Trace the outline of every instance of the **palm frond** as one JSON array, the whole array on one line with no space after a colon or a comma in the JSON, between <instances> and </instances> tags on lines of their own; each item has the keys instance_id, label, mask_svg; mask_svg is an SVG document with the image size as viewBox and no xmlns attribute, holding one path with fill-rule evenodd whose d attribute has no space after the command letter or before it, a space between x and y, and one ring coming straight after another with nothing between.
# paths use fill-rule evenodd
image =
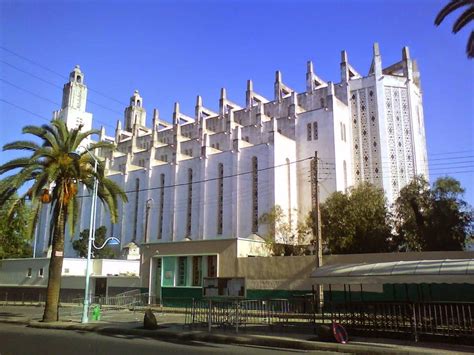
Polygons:
<instances>
[{"instance_id":1,"label":"palm frond","mask_svg":"<svg viewBox=\"0 0 474 355\"><path fill-rule=\"evenodd\" d=\"M468 5L472 4L472 0L451 0L438 14L434 22L436 26L438 26L442 23L446 16L447 16L459 8Z\"/></svg>"},{"instance_id":2,"label":"palm frond","mask_svg":"<svg viewBox=\"0 0 474 355\"><path fill-rule=\"evenodd\" d=\"M70 135L70 132L68 131L66 123L62 120L56 119L57 120L53 120L52 125L55 129L51 129L49 132L55 136L57 142L61 142L65 143L66 146Z\"/></svg>"},{"instance_id":3,"label":"palm frond","mask_svg":"<svg viewBox=\"0 0 474 355\"><path fill-rule=\"evenodd\" d=\"M22 133L25 134L30 134L42 139L44 134L45 134L46 130L42 127L32 125L28 125L24 127L23 126Z\"/></svg>"},{"instance_id":4,"label":"palm frond","mask_svg":"<svg viewBox=\"0 0 474 355\"><path fill-rule=\"evenodd\" d=\"M469 23L469 22L474 20L474 4L467 9L461 15L455 22L453 26L453 33L456 33L460 31L463 27Z\"/></svg>"},{"instance_id":5,"label":"palm frond","mask_svg":"<svg viewBox=\"0 0 474 355\"><path fill-rule=\"evenodd\" d=\"M96 149L102 148L103 149L108 149L115 150L115 144L108 142L104 141L100 141L90 145L89 150L92 151Z\"/></svg>"},{"instance_id":6,"label":"palm frond","mask_svg":"<svg viewBox=\"0 0 474 355\"><path fill-rule=\"evenodd\" d=\"M80 146L81 142L82 142L87 138L92 135L101 133L99 132L101 131L93 129L95 130L91 130L84 132L78 132L78 133L74 141L72 141L72 149L75 150Z\"/></svg>"},{"instance_id":7,"label":"palm frond","mask_svg":"<svg viewBox=\"0 0 474 355\"><path fill-rule=\"evenodd\" d=\"M5 163L0 166L0 174L2 174L11 170L17 169L19 168L23 168L30 165L35 162L30 159L32 158L16 158Z\"/></svg>"},{"instance_id":8,"label":"palm frond","mask_svg":"<svg viewBox=\"0 0 474 355\"><path fill-rule=\"evenodd\" d=\"M4 145L3 147L3 151L10 150L26 150L35 151L40 148L40 146L34 142L30 141L16 141Z\"/></svg>"},{"instance_id":9,"label":"palm frond","mask_svg":"<svg viewBox=\"0 0 474 355\"><path fill-rule=\"evenodd\" d=\"M472 31L468 40L466 51L468 56L468 58L474 58L474 31Z\"/></svg>"}]
</instances>

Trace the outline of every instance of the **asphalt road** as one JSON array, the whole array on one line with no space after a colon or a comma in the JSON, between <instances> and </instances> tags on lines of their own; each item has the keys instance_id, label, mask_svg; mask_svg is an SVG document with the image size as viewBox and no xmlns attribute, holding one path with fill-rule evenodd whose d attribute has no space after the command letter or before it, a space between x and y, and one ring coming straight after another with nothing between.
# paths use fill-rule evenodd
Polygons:
<instances>
[{"instance_id":1,"label":"asphalt road","mask_svg":"<svg viewBox=\"0 0 474 355\"><path fill-rule=\"evenodd\" d=\"M294 350L248 346L242 346L196 342L183 343L182 341L172 342L134 336L112 335L105 335L89 332L30 328L22 325L0 323L0 355L44 355L109 354L138 354L142 355L153 354L217 354L221 353L230 354L244 354L250 352L254 355L273 354L296 354L300 353L323 354L330 354L323 352L309 352L298 350Z\"/></svg>"}]
</instances>

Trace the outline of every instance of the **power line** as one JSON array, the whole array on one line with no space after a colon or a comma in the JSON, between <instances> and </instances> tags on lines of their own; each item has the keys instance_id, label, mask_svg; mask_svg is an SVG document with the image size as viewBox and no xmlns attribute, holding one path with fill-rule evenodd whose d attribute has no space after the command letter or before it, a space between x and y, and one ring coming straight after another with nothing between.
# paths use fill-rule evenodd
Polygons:
<instances>
[{"instance_id":1,"label":"power line","mask_svg":"<svg viewBox=\"0 0 474 355\"><path fill-rule=\"evenodd\" d=\"M453 154L466 153L470 153L474 151L474 150L471 149L471 150L456 151L452 152L448 152L434 153L427 154L432 156L447 155Z\"/></svg>"},{"instance_id":2,"label":"power line","mask_svg":"<svg viewBox=\"0 0 474 355\"><path fill-rule=\"evenodd\" d=\"M18 109L26 112L38 117L39 118L44 120L48 122L52 122L51 121L41 116L36 113L24 108L6 100L2 98L0 98L0 101L4 102Z\"/></svg>"},{"instance_id":3,"label":"power line","mask_svg":"<svg viewBox=\"0 0 474 355\"><path fill-rule=\"evenodd\" d=\"M49 68L41 64L15 52L2 46L0 46L0 48L7 52L16 56L26 61L43 69L64 79L68 80L68 77ZM123 106L127 106L125 104L120 101L101 92L90 87L88 87L89 90L94 92L110 100L114 101L119 104Z\"/></svg>"},{"instance_id":4,"label":"power line","mask_svg":"<svg viewBox=\"0 0 474 355\"><path fill-rule=\"evenodd\" d=\"M36 79L48 84L54 87L58 88L62 90L63 88L60 86L54 83L22 69L3 60L0 60L2 63L16 70L35 78ZM116 110L103 105L96 102L92 100L88 99L88 102L102 108L118 114L122 115L122 112Z\"/></svg>"},{"instance_id":5,"label":"power line","mask_svg":"<svg viewBox=\"0 0 474 355\"><path fill-rule=\"evenodd\" d=\"M123 191L127 194L130 193L135 193L145 191L151 191L155 190L173 188L177 187L186 186L203 183L220 180L220 179L224 179L246 175L254 173L254 170L233 174L228 175L221 177L210 178L202 180L188 182L184 183L180 183L169 185L155 187L130 190ZM298 160L292 162L275 165L264 168L259 169L255 170L258 172L265 171L273 169L280 167L287 166L290 164L294 164L309 160L314 158L312 157L302 159ZM90 195L79 195L81 196L76 196L77 198L90 197Z\"/></svg>"},{"instance_id":6,"label":"power line","mask_svg":"<svg viewBox=\"0 0 474 355\"><path fill-rule=\"evenodd\" d=\"M13 86L13 87L26 92L31 95L36 97L42 100L47 101L61 108L61 104L42 96L35 93L34 92L17 85L7 80L0 78L0 81L2 81L7 84ZM97 122L102 124L105 126L115 129L115 127L101 120L96 120ZM21 106L11 104L14 106L18 108Z\"/></svg>"},{"instance_id":7,"label":"power line","mask_svg":"<svg viewBox=\"0 0 474 355\"><path fill-rule=\"evenodd\" d=\"M29 90L16 85L2 78L0 78L0 82L1 81L11 86L28 93L29 94L39 98L45 101L47 101L55 105L60 106L61 106L61 104L39 95Z\"/></svg>"},{"instance_id":8,"label":"power line","mask_svg":"<svg viewBox=\"0 0 474 355\"><path fill-rule=\"evenodd\" d=\"M467 156L457 157L445 158L441 158L431 159L428 161L432 161L449 160L456 160L461 159L474 158L474 155L471 155Z\"/></svg>"},{"instance_id":9,"label":"power line","mask_svg":"<svg viewBox=\"0 0 474 355\"><path fill-rule=\"evenodd\" d=\"M474 163L474 160L469 160L471 161L454 162L447 162L443 163L445 162L435 163L429 164L430 166L449 165L454 165L462 163Z\"/></svg>"}]
</instances>

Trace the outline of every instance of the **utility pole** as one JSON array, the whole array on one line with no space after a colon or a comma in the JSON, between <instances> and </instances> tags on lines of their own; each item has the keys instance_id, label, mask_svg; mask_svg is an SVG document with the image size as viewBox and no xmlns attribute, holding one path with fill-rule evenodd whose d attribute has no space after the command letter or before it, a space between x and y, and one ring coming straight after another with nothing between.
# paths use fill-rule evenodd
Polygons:
<instances>
[{"instance_id":1,"label":"utility pole","mask_svg":"<svg viewBox=\"0 0 474 355\"><path fill-rule=\"evenodd\" d=\"M313 227L313 236L315 237L316 257L316 265L318 268L322 266L322 245L321 226L320 203L319 181L318 158L318 153L319 152L315 151L315 155L312 164L312 185L313 219L314 222ZM317 287L317 297L318 305L317 309L319 310L322 303L324 299L323 292L323 288L321 283Z\"/></svg>"}]
</instances>

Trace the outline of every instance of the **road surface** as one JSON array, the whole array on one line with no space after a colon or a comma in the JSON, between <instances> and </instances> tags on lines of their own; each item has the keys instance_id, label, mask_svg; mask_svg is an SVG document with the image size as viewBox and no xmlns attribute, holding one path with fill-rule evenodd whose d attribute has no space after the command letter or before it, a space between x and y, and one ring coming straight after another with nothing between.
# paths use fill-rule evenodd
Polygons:
<instances>
[{"instance_id":1,"label":"road surface","mask_svg":"<svg viewBox=\"0 0 474 355\"><path fill-rule=\"evenodd\" d=\"M246 354L258 355L269 354L275 355L308 353L313 354L330 354L325 352L312 352L297 350L218 344L200 342L162 341L139 336L100 334L91 332L30 328L23 325L0 323L0 355L47 355L112 354L116 355L129 354L151 355L176 354Z\"/></svg>"}]
</instances>

